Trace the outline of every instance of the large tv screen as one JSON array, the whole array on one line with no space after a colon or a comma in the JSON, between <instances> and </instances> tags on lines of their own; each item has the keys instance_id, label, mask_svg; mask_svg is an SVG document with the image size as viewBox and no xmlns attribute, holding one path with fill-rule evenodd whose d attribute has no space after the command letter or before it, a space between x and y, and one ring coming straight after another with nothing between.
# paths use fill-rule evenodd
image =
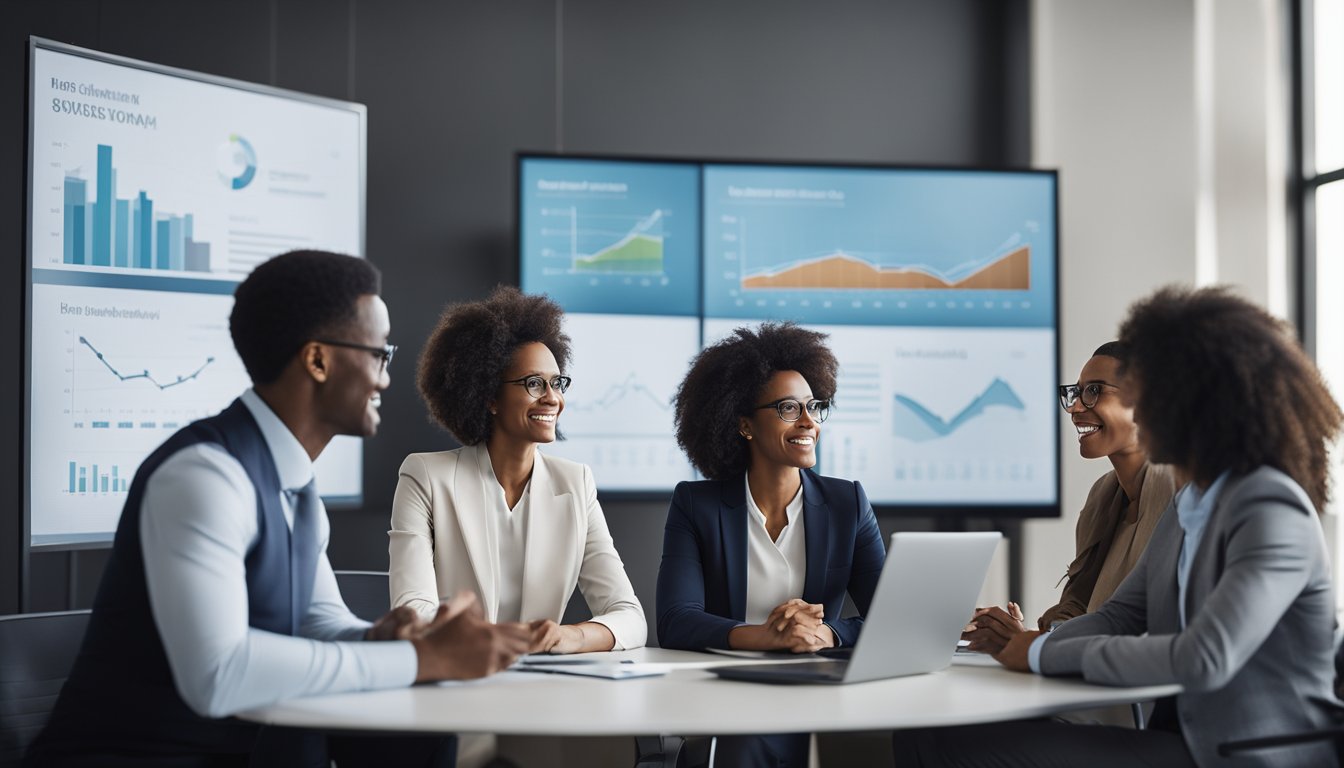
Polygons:
<instances>
[{"instance_id":1,"label":"large tv screen","mask_svg":"<svg viewBox=\"0 0 1344 768\"><path fill-rule=\"evenodd\" d=\"M523 291L549 294L566 308L576 347L572 387L561 429L572 438L548 449L592 464L599 487L611 492L665 491L696 473L675 450L669 401L694 352L740 326L789 319L828 334L841 365L836 403L819 444L819 472L861 480L875 504L898 511L1033 516L1058 514L1060 445L1054 386L1058 381L1056 175L1045 171L698 162L522 155L518 166L520 271ZM642 443L626 444L621 428L639 431ZM698 291L685 286L698 275Z\"/></svg>"},{"instance_id":2,"label":"large tv screen","mask_svg":"<svg viewBox=\"0 0 1344 768\"><path fill-rule=\"evenodd\" d=\"M33 547L58 547L110 541L133 474L144 457L178 428L222 409L250 383L233 349L227 326L234 287L258 264L288 249L319 248L357 255L363 254L365 110L361 105L322 99L121 58L35 38L30 43L29 212L28 227L27 486L29 542ZM357 502L362 495L361 442L338 437L317 461L318 484L330 503Z\"/></svg>"}]
</instances>

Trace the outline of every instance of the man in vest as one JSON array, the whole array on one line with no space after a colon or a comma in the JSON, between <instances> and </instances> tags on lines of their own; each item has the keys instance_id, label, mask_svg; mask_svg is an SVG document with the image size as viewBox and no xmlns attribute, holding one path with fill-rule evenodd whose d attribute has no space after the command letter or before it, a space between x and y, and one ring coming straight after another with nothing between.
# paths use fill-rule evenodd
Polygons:
<instances>
[{"instance_id":1,"label":"man in vest","mask_svg":"<svg viewBox=\"0 0 1344 768\"><path fill-rule=\"evenodd\" d=\"M236 288L230 335L254 385L223 412L182 429L146 459L133 479L82 647L48 725L28 756L37 765L124 765L179 766L327 764L327 742L318 734L261 727L229 716L290 697L403 686L422 681L484 677L508 666L530 643L526 625L486 623L469 593L444 603L434 621L424 625L409 608L393 611L371 625L354 617L343 602L325 552L331 528L314 484L312 463L335 435L371 436L377 431L381 393L390 383L386 365L393 359L388 310L379 296L380 274L365 260L323 252L295 251L261 264ZM417 760L451 764L456 744L450 739L422 743Z\"/></svg>"}]
</instances>

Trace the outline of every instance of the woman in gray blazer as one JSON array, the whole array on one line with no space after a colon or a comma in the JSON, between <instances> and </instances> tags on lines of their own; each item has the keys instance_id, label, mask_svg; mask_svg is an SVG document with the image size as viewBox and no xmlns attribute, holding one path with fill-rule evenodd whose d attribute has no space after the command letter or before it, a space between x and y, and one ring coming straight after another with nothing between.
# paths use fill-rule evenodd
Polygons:
<instances>
[{"instance_id":1,"label":"woman in gray blazer","mask_svg":"<svg viewBox=\"0 0 1344 768\"><path fill-rule=\"evenodd\" d=\"M1334 594L1318 513L1328 498L1327 447L1340 430L1344 415L1286 325L1224 289L1165 289L1133 306L1119 336L1131 352L1125 378L1144 446L1154 461L1173 464L1188 482L1173 501L1132 574L1097 612L1071 620L1052 633L1024 632L1012 638L996 658L1010 669L1113 685L1181 684L1184 693L1159 702L1148 730L1035 721L896 734L897 754L917 756L923 765L1229 765L1216 752L1220 742L1317 729L1332 724L1342 707L1334 692ZM1230 764L1249 766L1327 766L1339 764L1334 745L1321 742L1243 754Z\"/></svg>"}]
</instances>

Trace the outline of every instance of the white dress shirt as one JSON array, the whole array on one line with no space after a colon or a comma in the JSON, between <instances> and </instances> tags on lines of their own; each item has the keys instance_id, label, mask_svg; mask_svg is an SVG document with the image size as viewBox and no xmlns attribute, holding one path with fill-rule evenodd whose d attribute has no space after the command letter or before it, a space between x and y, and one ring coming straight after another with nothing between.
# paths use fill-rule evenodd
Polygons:
<instances>
[{"instance_id":1,"label":"white dress shirt","mask_svg":"<svg viewBox=\"0 0 1344 768\"><path fill-rule=\"evenodd\" d=\"M493 493L487 493L487 513L494 528L493 533L499 552L499 603L497 620L501 622L517 622L522 618L523 576L529 502L531 485L530 478L515 506L510 510L502 485L498 482L487 452L481 451L477 462L482 481L489 488L493 488Z\"/></svg>"},{"instance_id":2,"label":"white dress shirt","mask_svg":"<svg viewBox=\"0 0 1344 768\"><path fill-rule=\"evenodd\" d=\"M241 464L219 445L199 442L172 455L148 478L141 507L140 532L150 606L178 692L194 711L206 717L221 717L290 697L402 686L414 683L418 659L410 642L359 642L370 625L351 614L342 600L326 552L331 527L323 507L319 516L319 551L311 602L296 638L249 627L245 556L258 535L256 490ZM293 513L283 490L302 488L313 477L312 463L299 441L258 395L250 389L240 398L258 423L276 466L282 490L280 503L291 526Z\"/></svg>"},{"instance_id":3,"label":"white dress shirt","mask_svg":"<svg viewBox=\"0 0 1344 768\"><path fill-rule=\"evenodd\" d=\"M752 496L749 482L744 475L748 512L748 565L745 621L750 624L762 624L773 609L790 599L802 597L806 573L806 544L803 518L800 514L803 506L802 485L786 507L787 523L776 539L772 540L766 528L766 518Z\"/></svg>"}]
</instances>

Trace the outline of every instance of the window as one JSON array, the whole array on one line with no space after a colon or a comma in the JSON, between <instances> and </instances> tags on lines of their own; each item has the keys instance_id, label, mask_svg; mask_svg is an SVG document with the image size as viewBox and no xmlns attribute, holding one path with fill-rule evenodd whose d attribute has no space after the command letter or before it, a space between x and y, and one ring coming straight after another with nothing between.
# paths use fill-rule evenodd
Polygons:
<instances>
[{"instance_id":1,"label":"window","mask_svg":"<svg viewBox=\"0 0 1344 768\"><path fill-rule=\"evenodd\" d=\"M1294 4L1298 14L1296 29L1298 70L1295 91L1298 130L1296 158L1300 176L1296 183L1300 222L1297 233L1302 291L1299 301L1304 343L1339 401L1344 403L1344 47L1339 44L1344 25L1344 0L1298 0ZM1344 481L1344 445L1335 452L1335 509L1344 509L1338 488Z\"/></svg>"}]
</instances>

